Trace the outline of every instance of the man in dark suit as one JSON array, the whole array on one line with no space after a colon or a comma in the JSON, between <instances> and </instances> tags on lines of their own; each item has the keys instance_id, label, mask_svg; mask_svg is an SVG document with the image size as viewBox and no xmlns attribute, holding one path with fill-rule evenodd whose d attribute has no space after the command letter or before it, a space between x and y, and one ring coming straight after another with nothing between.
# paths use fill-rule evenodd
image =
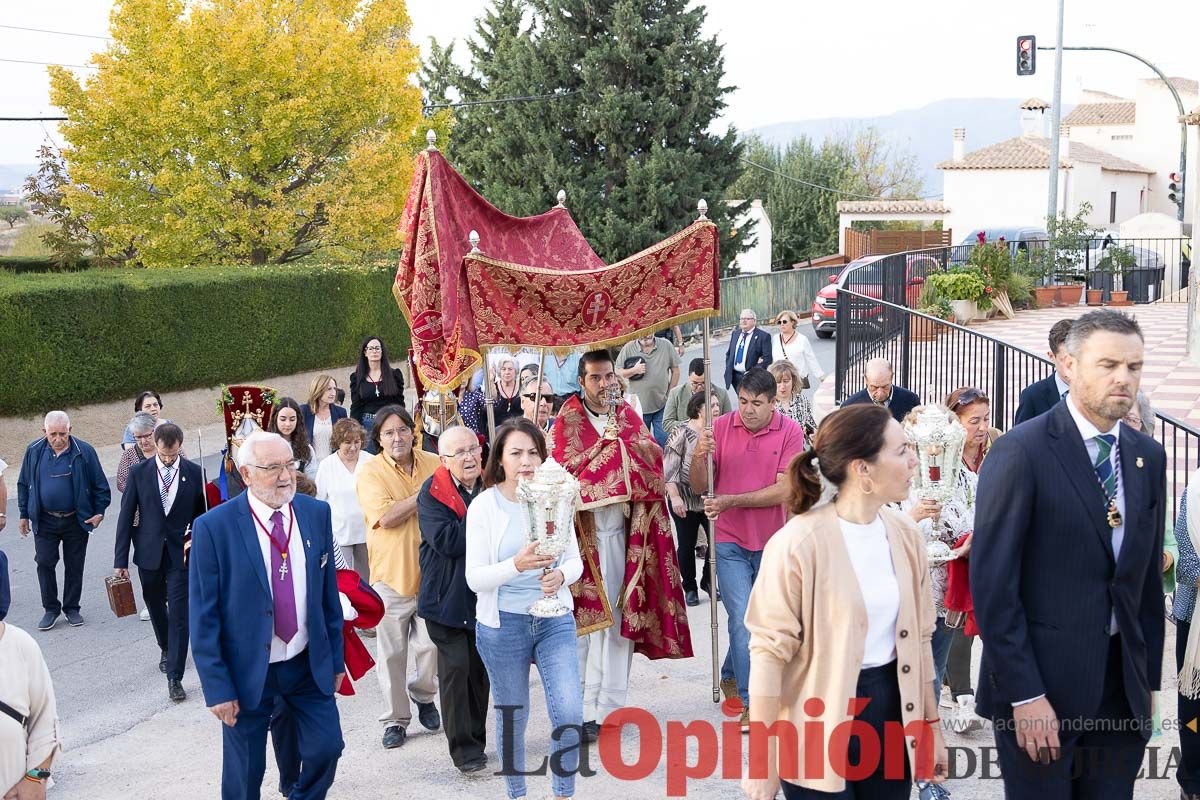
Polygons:
<instances>
[{"instance_id":1,"label":"man in dark suit","mask_svg":"<svg viewBox=\"0 0 1200 800\"><path fill-rule=\"evenodd\" d=\"M132 542L144 599L161 653L159 667L167 676L169 698L177 703L187 698L181 684L188 649L188 585L184 554L184 535L194 520L206 511L200 466L180 457L184 434L176 424L164 423L153 431L158 455L139 464L131 470L122 499L115 540L114 574L128 578L129 550Z\"/></svg>"},{"instance_id":2,"label":"man in dark suit","mask_svg":"<svg viewBox=\"0 0 1200 800\"><path fill-rule=\"evenodd\" d=\"M770 335L765 331L756 327L757 320L755 312L751 309L744 309L740 312L739 327L733 332L726 355L725 380L726 385L736 392L746 371L755 367L766 367L772 362L772 347Z\"/></svg>"},{"instance_id":3,"label":"man in dark suit","mask_svg":"<svg viewBox=\"0 0 1200 800\"><path fill-rule=\"evenodd\" d=\"M1072 324L1072 319L1063 319L1054 324L1050 330L1048 355L1055 365L1055 370L1053 374L1026 387L1020 395L1018 408L1014 417L1014 425L1027 421L1052 409L1066 396L1069 386L1064 376L1064 364L1067 354L1065 343Z\"/></svg>"},{"instance_id":4,"label":"man in dark suit","mask_svg":"<svg viewBox=\"0 0 1200 800\"><path fill-rule=\"evenodd\" d=\"M258 797L265 768L267 728L277 699L294 713L302 768L290 800L324 799L332 784L343 745L338 712L333 695L344 677L342 614L337 583L329 505L296 493L297 462L283 437L259 431L248 437L237 453L238 469L248 490L199 518L195 525L190 560L190 619L194 660L209 710L223 722L222 800Z\"/></svg>"},{"instance_id":5,"label":"man in dark suit","mask_svg":"<svg viewBox=\"0 0 1200 800\"><path fill-rule=\"evenodd\" d=\"M1087 313L1075 322L1068 337L1065 369L1072 389L1065 402L998 439L984 463L979 481L970 566L970 584L984 649L976 708L994 721L999 761L1008 797L1049 799L1130 798L1152 725L1151 692L1159 688L1164 639L1161 557L1166 513L1164 449L1150 437L1119 422L1136 400L1143 362L1143 338L1134 319L1106 309Z\"/></svg>"},{"instance_id":6,"label":"man in dark suit","mask_svg":"<svg viewBox=\"0 0 1200 800\"><path fill-rule=\"evenodd\" d=\"M886 407L897 421L903 421L904 417L921 403L920 397L915 393L903 387L894 385L894 372L891 363L882 358L875 358L867 362L865 369L866 387L850 396L842 403L843 407L848 405L872 403Z\"/></svg>"}]
</instances>

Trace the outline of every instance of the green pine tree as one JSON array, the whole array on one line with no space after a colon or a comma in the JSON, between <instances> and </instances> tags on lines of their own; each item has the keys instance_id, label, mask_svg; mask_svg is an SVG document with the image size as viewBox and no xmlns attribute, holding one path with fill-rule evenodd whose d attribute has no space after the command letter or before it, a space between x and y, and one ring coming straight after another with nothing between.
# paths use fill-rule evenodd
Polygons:
<instances>
[{"instance_id":1,"label":"green pine tree","mask_svg":"<svg viewBox=\"0 0 1200 800\"><path fill-rule=\"evenodd\" d=\"M688 9L689 0L496 0L476 25L471 68L457 85L463 101L556 94L562 98L459 108L449 154L454 164L492 203L513 214L539 213L550 207L559 188L567 191L567 206L598 255L612 263L668 237L696 219L696 202L703 197L722 235L722 261L727 265L751 231L749 225L732 241L728 189L741 173L742 148L733 129L712 133L731 87L725 85L722 49L716 39L702 37L703 7Z\"/></svg>"}]
</instances>

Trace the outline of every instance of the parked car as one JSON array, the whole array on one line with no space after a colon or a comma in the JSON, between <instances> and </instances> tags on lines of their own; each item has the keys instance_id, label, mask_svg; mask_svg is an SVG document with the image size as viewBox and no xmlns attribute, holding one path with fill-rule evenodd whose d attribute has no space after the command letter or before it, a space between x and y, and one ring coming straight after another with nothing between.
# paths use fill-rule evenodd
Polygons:
<instances>
[{"instance_id":1,"label":"parked car","mask_svg":"<svg viewBox=\"0 0 1200 800\"><path fill-rule=\"evenodd\" d=\"M819 338L832 338L837 326L837 291L845 287L871 298L891 300L885 286L888 268L896 262L884 260L897 256L873 255L859 258L849 263L835 276L831 276L829 285L819 291L811 307L813 329ZM912 309L916 306L926 276L931 272L942 268L942 262L933 255L919 254L910 254L905 257L905 269L903 298L896 298ZM868 317L879 314L877 309L871 309L864 316Z\"/></svg>"},{"instance_id":2,"label":"parked car","mask_svg":"<svg viewBox=\"0 0 1200 800\"><path fill-rule=\"evenodd\" d=\"M949 259L950 265L957 266L967 262L973 249L978 243L978 233L983 232L987 243L997 242L1002 237L1009 245L1011 257L1015 259L1018 252L1045 247L1048 241L1048 234L1045 229L1032 227L997 227L993 228L979 229L966 236L957 246L953 247Z\"/></svg>"}]
</instances>

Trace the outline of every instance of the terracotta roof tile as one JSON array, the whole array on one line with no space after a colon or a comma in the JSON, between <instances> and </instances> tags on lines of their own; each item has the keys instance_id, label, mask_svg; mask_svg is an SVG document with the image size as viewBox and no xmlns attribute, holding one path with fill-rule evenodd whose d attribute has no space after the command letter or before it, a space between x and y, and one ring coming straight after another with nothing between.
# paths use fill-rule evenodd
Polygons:
<instances>
[{"instance_id":1,"label":"terracotta roof tile","mask_svg":"<svg viewBox=\"0 0 1200 800\"><path fill-rule=\"evenodd\" d=\"M1070 126L1130 125L1135 123L1136 115L1136 104L1132 102L1104 102L1102 103L1088 103L1078 105L1062 120L1062 124Z\"/></svg>"},{"instance_id":2,"label":"terracotta roof tile","mask_svg":"<svg viewBox=\"0 0 1200 800\"><path fill-rule=\"evenodd\" d=\"M1045 110L1051 108L1050 104L1046 101L1039 98L1034 97L1025 101L1020 107L1023 110Z\"/></svg>"},{"instance_id":3,"label":"terracotta roof tile","mask_svg":"<svg viewBox=\"0 0 1200 800\"><path fill-rule=\"evenodd\" d=\"M1049 165L1049 139L1032 136L1022 136L1006 140L967 154L962 161L947 160L938 164L937 168L945 170L952 169L1046 169ZM1072 168L1075 162L1099 164L1104 170L1152 174L1153 170L1093 147L1077 142L1070 142L1069 158L1060 160L1061 168Z\"/></svg>"},{"instance_id":4,"label":"terracotta roof tile","mask_svg":"<svg viewBox=\"0 0 1200 800\"><path fill-rule=\"evenodd\" d=\"M942 214L950 212L941 200L913 200L904 200L838 201L837 206L838 213L905 213Z\"/></svg>"}]
</instances>

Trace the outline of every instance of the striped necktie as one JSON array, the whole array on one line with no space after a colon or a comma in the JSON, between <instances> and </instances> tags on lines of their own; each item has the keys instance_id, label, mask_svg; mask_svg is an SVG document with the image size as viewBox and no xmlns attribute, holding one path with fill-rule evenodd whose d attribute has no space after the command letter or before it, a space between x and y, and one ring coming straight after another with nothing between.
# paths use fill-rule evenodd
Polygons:
<instances>
[{"instance_id":1,"label":"striped necktie","mask_svg":"<svg viewBox=\"0 0 1200 800\"><path fill-rule=\"evenodd\" d=\"M1094 468L1103 488L1107 500L1115 498L1117 486L1117 480L1110 456L1116 440L1115 436L1111 434L1100 434L1094 438L1098 445L1098 452Z\"/></svg>"},{"instance_id":2,"label":"striped necktie","mask_svg":"<svg viewBox=\"0 0 1200 800\"><path fill-rule=\"evenodd\" d=\"M174 471L173 466L165 466L162 472L160 483L160 493L164 511L166 513L170 486L173 479Z\"/></svg>"}]
</instances>

